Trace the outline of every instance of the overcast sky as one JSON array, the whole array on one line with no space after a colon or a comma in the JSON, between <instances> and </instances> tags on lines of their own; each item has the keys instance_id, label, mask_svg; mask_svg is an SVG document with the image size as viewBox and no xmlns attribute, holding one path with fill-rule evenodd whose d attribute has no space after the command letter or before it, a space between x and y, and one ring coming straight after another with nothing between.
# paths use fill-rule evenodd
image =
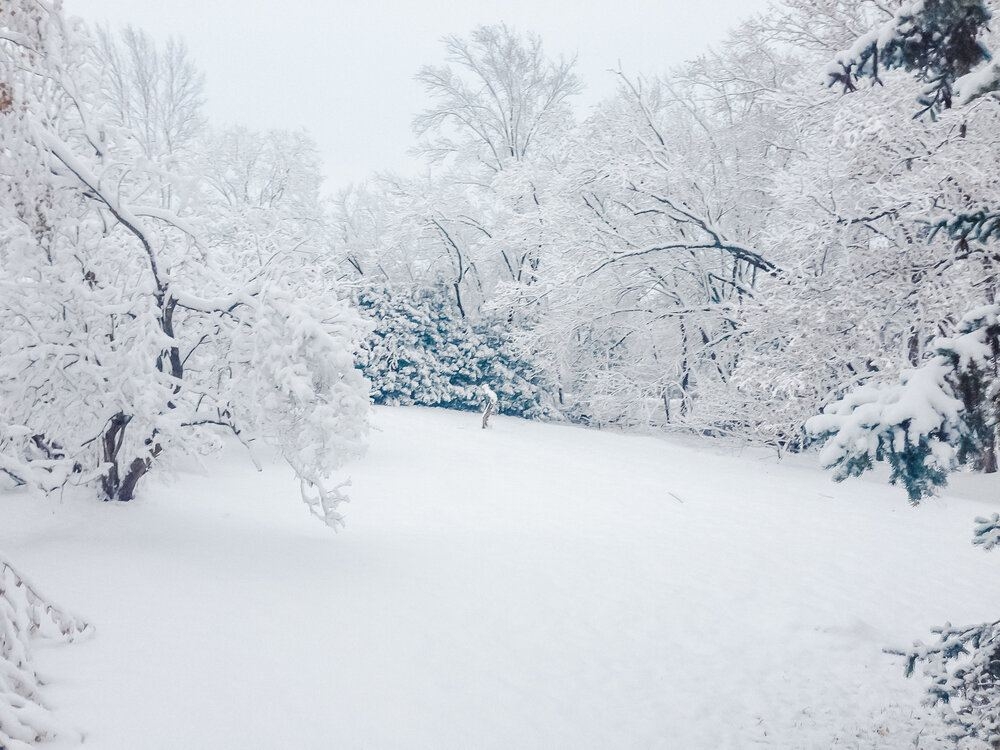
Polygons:
<instances>
[{"instance_id":1,"label":"overcast sky","mask_svg":"<svg viewBox=\"0 0 1000 750\"><path fill-rule=\"evenodd\" d=\"M320 146L330 189L361 179L374 170L389 169L407 172L413 170L411 118L426 102L413 74L422 64L442 61L440 38L447 33L465 34L477 24L503 21L516 28L539 33L550 56L578 54L578 71L588 90L579 102L583 110L615 87L606 70L620 63L629 72L657 74L715 44L739 18L763 9L768 0L506 0L438 0L432 3L401 0L147 0L63 0L68 13L93 21L141 26L160 40L174 34L183 37L199 67L205 72L209 115L215 122L240 123L256 128L308 128Z\"/></svg>"}]
</instances>

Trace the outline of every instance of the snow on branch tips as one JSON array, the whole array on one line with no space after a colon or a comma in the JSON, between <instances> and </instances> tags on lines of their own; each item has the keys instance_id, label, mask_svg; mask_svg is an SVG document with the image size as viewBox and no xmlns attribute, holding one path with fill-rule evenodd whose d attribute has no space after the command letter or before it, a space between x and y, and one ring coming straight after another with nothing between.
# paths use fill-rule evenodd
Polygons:
<instances>
[{"instance_id":1,"label":"snow on branch tips","mask_svg":"<svg viewBox=\"0 0 1000 750\"><path fill-rule=\"evenodd\" d=\"M35 742L73 736L52 718L40 694L41 681L32 664L32 641L41 638L70 642L89 635L93 630L90 625L60 609L45 598L4 558L0 556L0 748L7 750L28 750Z\"/></svg>"},{"instance_id":2,"label":"snow on branch tips","mask_svg":"<svg viewBox=\"0 0 1000 750\"><path fill-rule=\"evenodd\" d=\"M948 473L959 465L983 459L991 446L1000 330L998 305L991 305L971 310L959 324L956 336L939 338L935 343L936 355L918 367L901 373L899 382L860 386L807 421L806 428L812 435L827 439L820 456L824 466L834 469L837 481L863 474L877 461L887 461L892 468L891 482L902 483L913 503L945 484Z\"/></svg>"},{"instance_id":3,"label":"snow on branch tips","mask_svg":"<svg viewBox=\"0 0 1000 750\"><path fill-rule=\"evenodd\" d=\"M973 538L973 544L977 545L988 551L1000 546L1000 514L995 513L988 517L977 517Z\"/></svg>"},{"instance_id":4,"label":"snow on branch tips","mask_svg":"<svg viewBox=\"0 0 1000 750\"><path fill-rule=\"evenodd\" d=\"M917 100L921 107L920 114L937 112L951 107L957 90L957 103L961 105L996 88L1000 83L1000 74L995 65L989 65L990 54L981 40L992 14L985 0L912 0L902 4L891 17L879 26L862 35L848 48L838 53L826 70L828 85L841 85L845 92L856 90L855 82L866 77L880 84L880 69L904 69L916 73L926 85Z\"/></svg>"},{"instance_id":5,"label":"snow on branch tips","mask_svg":"<svg viewBox=\"0 0 1000 750\"><path fill-rule=\"evenodd\" d=\"M956 628L949 623L932 629L936 641L929 645L917 642L909 652L893 652L907 657L906 675L910 677L915 671L917 664L921 664L923 676L929 680L927 703L940 707L946 724L952 729L949 738L956 743L969 739L982 741L982 747L996 747L1000 740L1000 621Z\"/></svg>"},{"instance_id":6,"label":"snow on branch tips","mask_svg":"<svg viewBox=\"0 0 1000 750\"><path fill-rule=\"evenodd\" d=\"M946 381L947 365L936 363L902 373L899 384L862 386L828 407L823 413L807 421L807 429L814 434L830 436L821 453L821 461L825 467L835 469L835 478L839 481L851 476L858 476L871 468L874 461L889 461L893 469L892 482L902 481L912 501L916 502L931 491L931 487L943 484L954 455L951 445L954 433L962 429L958 417L962 405L951 393Z\"/></svg>"}]
</instances>

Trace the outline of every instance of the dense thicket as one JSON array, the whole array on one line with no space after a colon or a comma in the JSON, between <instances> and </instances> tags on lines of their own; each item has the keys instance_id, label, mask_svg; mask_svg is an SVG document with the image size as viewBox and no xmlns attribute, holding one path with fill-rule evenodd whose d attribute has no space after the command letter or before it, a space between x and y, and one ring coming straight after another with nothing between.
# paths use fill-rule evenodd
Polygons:
<instances>
[{"instance_id":1,"label":"dense thicket","mask_svg":"<svg viewBox=\"0 0 1000 750\"><path fill-rule=\"evenodd\" d=\"M358 351L358 366L370 382L373 401L378 404L435 406L463 410L478 410L484 406L484 385L497 395L499 412L530 419L550 418L558 414L550 403L553 387L535 362L536 357L530 352L523 351L514 338L510 323L485 317L475 325L458 316L445 289L432 287L412 291L382 287L361 290L356 301L362 313L371 321L372 330Z\"/></svg>"}]
</instances>

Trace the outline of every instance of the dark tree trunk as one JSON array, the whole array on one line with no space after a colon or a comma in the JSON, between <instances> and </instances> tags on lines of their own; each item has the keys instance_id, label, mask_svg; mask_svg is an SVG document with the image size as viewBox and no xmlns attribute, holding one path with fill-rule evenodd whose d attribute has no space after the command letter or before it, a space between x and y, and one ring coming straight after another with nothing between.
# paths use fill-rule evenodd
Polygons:
<instances>
[{"instance_id":1,"label":"dark tree trunk","mask_svg":"<svg viewBox=\"0 0 1000 750\"><path fill-rule=\"evenodd\" d=\"M153 460L161 452L161 445L155 441L155 433L145 441L149 449L149 455L133 458L123 473L119 463L119 455L131 417L120 412L110 419L109 425L102 438L102 460L111 466L100 482L105 501L114 500L128 502L134 498L137 484L149 470ZM178 346L172 346L158 356L157 367L161 372L168 372L177 382L174 386L174 394L180 391L179 381L183 378L183 364ZM161 300L161 315L160 324L163 331L169 338L174 339L173 318L177 302L172 299ZM175 408L174 402L167 402L167 408Z\"/></svg>"},{"instance_id":2,"label":"dark tree trunk","mask_svg":"<svg viewBox=\"0 0 1000 750\"><path fill-rule=\"evenodd\" d=\"M151 459L136 458L132 461L126 474L119 487L116 499L123 502L131 501L134 498L135 488L139 481L147 472L151 465Z\"/></svg>"},{"instance_id":3,"label":"dark tree trunk","mask_svg":"<svg viewBox=\"0 0 1000 750\"><path fill-rule=\"evenodd\" d=\"M109 425L101 440L103 462L111 465L101 480L101 488L104 500L108 501L115 500L125 502L133 500L138 482L148 471L152 464L152 460L160 451L160 444L153 444L153 439L147 440L151 447L149 456L133 458L123 475L119 463L119 456L124 440L125 432L131 420L129 416L119 413L110 420Z\"/></svg>"},{"instance_id":4,"label":"dark tree trunk","mask_svg":"<svg viewBox=\"0 0 1000 750\"><path fill-rule=\"evenodd\" d=\"M995 444L990 444L984 451L982 457L982 469L983 473L996 473L998 468Z\"/></svg>"},{"instance_id":5,"label":"dark tree trunk","mask_svg":"<svg viewBox=\"0 0 1000 750\"><path fill-rule=\"evenodd\" d=\"M921 360L921 340L919 334L915 327L910 331L907 341L907 355L910 366L915 367L919 365Z\"/></svg>"},{"instance_id":6,"label":"dark tree trunk","mask_svg":"<svg viewBox=\"0 0 1000 750\"><path fill-rule=\"evenodd\" d=\"M119 412L110 419L109 424L101 439L102 461L111 465L101 480L101 488L105 500L112 500L117 498L121 483L118 464L118 457L124 438L125 430L131 418Z\"/></svg>"},{"instance_id":7,"label":"dark tree trunk","mask_svg":"<svg viewBox=\"0 0 1000 750\"><path fill-rule=\"evenodd\" d=\"M998 471L997 442L997 432L996 428L989 429L989 437L984 446L981 454L979 458L979 469L984 473L995 473Z\"/></svg>"},{"instance_id":8,"label":"dark tree trunk","mask_svg":"<svg viewBox=\"0 0 1000 750\"><path fill-rule=\"evenodd\" d=\"M463 319L467 316L466 315L461 296L460 282L458 281L453 283L454 294L455 293L457 307L460 314Z\"/></svg>"}]
</instances>

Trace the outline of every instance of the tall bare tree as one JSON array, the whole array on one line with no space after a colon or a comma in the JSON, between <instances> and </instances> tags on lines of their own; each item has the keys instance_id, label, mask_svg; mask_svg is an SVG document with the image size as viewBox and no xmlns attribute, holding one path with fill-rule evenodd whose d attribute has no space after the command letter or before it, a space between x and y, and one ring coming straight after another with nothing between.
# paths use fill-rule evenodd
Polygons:
<instances>
[{"instance_id":1,"label":"tall bare tree","mask_svg":"<svg viewBox=\"0 0 1000 750\"><path fill-rule=\"evenodd\" d=\"M545 56L540 38L532 34L521 36L505 24L476 27L468 39L452 36L443 39L447 54L447 65L422 67L416 76L435 103L414 119L415 130L423 139L421 149L434 159L444 159L452 155L471 157L492 171L501 171L509 161L521 161L568 109L567 99L581 91L581 85L574 72L575 58L552 60Z\"/></svg>"}]
</instances>

